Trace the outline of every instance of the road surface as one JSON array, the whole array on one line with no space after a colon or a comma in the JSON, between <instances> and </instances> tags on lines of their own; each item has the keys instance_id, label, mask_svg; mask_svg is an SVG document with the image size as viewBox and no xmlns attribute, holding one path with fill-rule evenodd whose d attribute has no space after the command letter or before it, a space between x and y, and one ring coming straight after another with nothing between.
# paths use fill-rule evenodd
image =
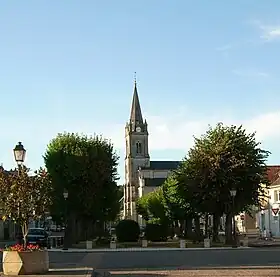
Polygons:
<instances>
[{"instance_id":1,"label":"road surface","mask_svg":"<svg viewBox=\"0 0 280 277\"><path fill-rule=\"evenodd\" d=\"M50 268L77 267L92 267L100 269L151 269L156 268L165 269L174 268L176 269L210 267L228 267L251 266L280 266L280 248L250 248L246 249L211 249L199 250L153 251L138 251L112 252L106 252L76 253L50 252Z\"/></svg>"},{"instance_id":2,"label":"road surface","mask_svg":"<svg viewBox=\"0 0 280 277\"><path fill-rule=\"evenodd\" d=\"M111 277L193 277L197 276L202 277L211 276L215 277L219 276L226 277L235 277L240 276L244 277L247 276L254 277L252 276L259 277L267 277L280 276L280 269L227 269L217 270L215 269L211 270L182 270L160 271L135 271L131 272L121 271L123 272L117 271L111 271Z\"/></svg>"}]
</instances>

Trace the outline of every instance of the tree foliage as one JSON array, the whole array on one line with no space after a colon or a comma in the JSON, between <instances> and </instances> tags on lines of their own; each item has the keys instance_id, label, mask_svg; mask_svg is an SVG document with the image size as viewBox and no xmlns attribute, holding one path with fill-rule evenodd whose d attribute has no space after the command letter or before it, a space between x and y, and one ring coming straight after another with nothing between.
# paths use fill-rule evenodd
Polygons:
<instances>
[{"instance_id":1,"label":"tree foliage","mask_svg":"<svg viewBox=\"0 0 280 277\"><path fill-rule=\"evenodd\" d=\"M256 141L255 133L246 133L246 130L241 126L224 126L221 122L213 128L211 126L204 135L195 139L194 145L183 160L178 169L173 172L167 179L161 188L156 192L144 196L138 202L138 212L143 215L144 219L159 218L154 211L158 209L154 203L163 203L167 216L174 221L183 221L188 223L187 229L192 229L192 219L196 219L196 232L200 230L199 222L199 218L204 215L212 214L214 219L213 229L217 234L220 216L227 214L227 222L231 222L232 215L241 212L250 210L253 205L260 205L260 200L263 200L266 196L265 192L268 184L266 162L269 152L260 148L260 143ZM236 194L234 203L230 192L232 189L236 190ZM158 199L164 199L157 202ZM160 190L161 194L157 194ZM162 194L162 198L158 197Z\"/></svg>"},{"instance_id":2,"label":"tree foliage","mask_svg":"<svg viewBox=\"0 0 280 277\"><path fill-rule=\"evenodd\" d=\"M259 195L264 193L264 187L260 184L268 184L266 162L269 152L260 148L260 143L255 141L255 133L248 135L242 126L224 126L221 122L214 128L209 128L205 135L195 139L195 145L190 150L187 156L176 173L176 179L178 180L180 192L196 200L201 212L223 212L228 213L231 209L231 204L232 198L229 190L234 189L237 191L235 199L235 213L244 211L249 205L259 205Z\"/></svg>"},{"instance_id":3,"label":"tree foliage","mask_svg":"<svg viewBox=\"0 0 280 277\"><path fill-rule=\"evenodd\" d=\"M94 220L105 220L112 219L118 212L119 206L117 205L119 195L116 182L118 178L117 171L118 157L116 154L112 143L100 136L89 137L72 133L60 134L50 142L44 156L45 164L52 179L54 190L54 198L53 213L58 213L65 210L63 198L63 190L68 189L67 210L69 214L79 216L90 218Z\"/></svg>"},{"instance_id":4,"label":"tree foliage","mask_svg":"<svg viewBox=\"0 0 280 277\"><path fill-rule=\"evenodd\" d=\"M51 203L51 197L50 197L52 188L49 176L45 170L41 168L31 176L30 171L27 167L21 166L18 171L16 170L8 172L4 171L0 171L0 194L2 199L1 204L2 219L5 220L10 219L21 226L25 245L26 247L26 238L28 231L28 226L31 220L38 220L47 212Z\"/></svg>"},{"instance_id":5,"label":"tree foliage","mask_svg":"<svg viewBox=\"0 0 280 277\"><path fill-rule=\"evenodd\" d=\"M168 217L172 220L183 220L191 214L191 210L193 206L192 201L193 199L185 197L189 195L182 195L180 191L178 186L178 182L175 177L174 173L171 173L165 181L162 187L163 197L163 201L166 211Z\"/></svg>"},{"instance_id":6,"label":"tree foliage","mask_svg":"<svg viewBox=\"0 0 280 277\"><path fill-rule=\"evenodd\" d=\"M158 223L165 223L169 220L168 219L166 208L164 204L164 200L162 187L158 187L155 191L149 193L138 199L136 207L138 214L142 215L143 219L147 221L151 221L151 220Z\"/></svg>"}]
</instances>

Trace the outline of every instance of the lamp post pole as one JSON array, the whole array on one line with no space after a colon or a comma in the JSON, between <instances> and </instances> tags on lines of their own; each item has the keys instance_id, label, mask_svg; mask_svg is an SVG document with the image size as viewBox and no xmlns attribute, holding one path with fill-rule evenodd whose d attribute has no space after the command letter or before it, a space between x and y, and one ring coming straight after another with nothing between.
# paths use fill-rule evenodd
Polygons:
<instances>
[{"instance_id":1,"label":"lamp post pole","mask_svg":"<svg viewBox=\"0 0 280 277\"><path fill-rule=\"evenodd\" d=\"M13 150L14 156L14 158L18 166L18 175L20 175L21 166L24 162L25 161L26 151L22 143L23 142L18 142L18 143ZM20 203L17 203L18 214L20 211ZM16 225L15 223L15 227L18 227Z\"/></svg>"},{"instance_id":2,"label":"lamp post pole","mask_svg":"<svg viewBox=\"0 0 280 277\"><path fill-rule=\"evenodd\" d=\"M66 234L68 222L67 217L67 200L69 195L67 190L65 189L64 188L63 196L65 201L64 202L65 209L64 214L64 222L65 226L64 233L63 248L63 250L68 250L66 238Z\"/></svg>"},{"instance_id":3,"label":"lamp post pole","mask_svg":"<svg viewBox=\"0 0 280 277\"><path fill-rule=\"evenodd\" d=\"M236 231L235 214L235 201L236 193L236 189L231 189L230 192L230 194L232 198L232 213L233 229L233 242L232 247L237 247Z\"/></svg>"}]
</instances>

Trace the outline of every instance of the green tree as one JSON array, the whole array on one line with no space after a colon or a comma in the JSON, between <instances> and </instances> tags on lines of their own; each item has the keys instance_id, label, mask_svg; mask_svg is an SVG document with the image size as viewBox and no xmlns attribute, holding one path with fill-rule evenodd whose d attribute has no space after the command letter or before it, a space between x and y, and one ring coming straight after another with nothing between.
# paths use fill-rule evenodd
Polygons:
<instances>
[{"instance_id":1,"label":"green tree","mask_svg":"<svg viewBox=\"0 0 280 277\"><path fill-rule=\"evenodd\" d=\"M142 215L143 219L147 221L152 221L160 223L166 223L168 220L167 212L165 206L164 207L163 191L161 186L154 191L147 194L141 197L137 202L137 206L136 206L138 214Z\"/></svg>"},{"instance_id":2,"label":"green tree","mask_svg":"<svg viewBox=\"0 0 280 277\"><path fill-rule=\"evenodd\" d=\"M30 176L30 171L26 166L21 166L18 171L16 170L8 172L2 171L0 173L0 194L2 199L1 204L2 220L12 220L21 226L25 248L26 246L26 239L28 232L28 226L31 220L38 220L46 215L45 214L48 210L51 203L51 197L50 197L52 188L49 176L46 171L42 168L35 172L34 175Z\"/></svg>"},{"instance_id":3,"label":"green tree","mask_svg":"<svg viewBox=\"0 0 280 277\"><path fill-rule=\"evenodd\" d=\"M176 180L174 172L168 176L168 177L165 181L162 187L163 195L163 202L168 216L173 223L174 228L177 235L182 235L182 232L185 231L186 235L190 235L192 231L192 221L196 214L194 208L197 207L196 203L196 199L194 199L189 191L183 193L180 190L179 182ZM185 190L189 188L188 186L184 186ZM180 230L179 227L179 222L180 224Z\"/></svg>"},{"instance_id":4,"label":"green tree","mask_svg":"<svg viewBox=\"0 0 280 277\"><path fill-rule=\"evenodd\" d=\"M78 239L84 232L86 237L92 232L92 226L97 222L101 223L113 219L119 212L119 197L118 188L116 182L118 178L117 172L118 158L116 154L112 143L100 136L89 137L72 133L60 134L49 143L44 158L46 167L52 179L54 204L52 207L52 214L66 214L67 224L65 239L66 245L71 245L73 241ZM68 192L68 200L64 201L63 196L63 192L66 188ZM81 229L81 232L76 231Z\"/></svg>"},{"instance_id":5,"label":"green tree","mask_svg":"<svg viewBox=\"0 0 280 277\"><path fill-rule=\"evenodd\" d=\"M195 146L191 148L176 174L175 177L178 182L178 186L180 195L185 196L189 199L190 195L197 200L195 209L201 213L208 212L213 213L216 223L222 214L225 213L227 218L226 231L227 237L227 241L231 241L231 219L233 215L238 213L247 209L252 205L259 205L259 196L264 194L267 182L268 184L266 162L269 152L260 148L260 143L255 140L255 133L247 134L245 129L241 126L224 126L221 122L213 128L210 127L208 131L199 138L195 138ZM230 194L231 188L237 191L233 208L233 200ZM217 228L213 231L217 234Z\"/></svg>"}]
</instances>

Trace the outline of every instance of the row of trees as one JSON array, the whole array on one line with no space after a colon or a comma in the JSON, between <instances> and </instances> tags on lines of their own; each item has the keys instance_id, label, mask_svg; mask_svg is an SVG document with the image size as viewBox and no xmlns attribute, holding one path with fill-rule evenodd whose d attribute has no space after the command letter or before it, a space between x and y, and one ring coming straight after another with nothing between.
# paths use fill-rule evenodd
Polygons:
<instances>
[{"instance_id":1,"label":"row of trees","mask_svg":"<svg viewBox=\"0 0 280 277\"><path fill-rule=\"evenodd\" d=\"M181 163L178 169L173 172L161 187L139 199L137 205L138 212L148 223L156 223L164 226L171 225L179 230L179 234L185 233L186 236L191 236L192 232L192 223L195 222L195 235L200 234L200 219L205 218L205 230L207 233L209 229L207 225L209 215L213 215L213 228L211 231L214 241L218 239L218 234L221 216L226 215L226 238L229 243L232 238L232 216L245 211L250 213L252 206L259 206L260 202L265 197L265 190L268 184L266 162L269 152L260 148L260 143L256 141L255 133L247 134L245 130L242 126L224 126L221 122L214 128L210 128L205 134L198 138L195 138L195 143ZM230 191L235 189L236 195L233 200Z\"/></svg>"},{"instance_id":2,"label":"row of trees","mask_svg":"<svg viewBox=\"0 0 280 277\"><path fill-rule=\"evenodd\" d=\"M46 170L41 169L32 175L24 165L18 170L8 173L4 171L0 172L0 194L2 198L2 209L3 219L9 218L19 223L22 227L23 235L27 233L27 227L29 219L38 219L49 211L55 221L67 222L65 237L66 246L70 246L74 242L98 235L99 231L103 231L104 223L115 219L120 211L122 193L117 185L118 176L117 171L118 157L111 142L99 136L90 137L69 133L60 134L48 144L44 157ZM258 205L260 196L264 196L264 188L268 184L265 163L269 153L261 148L255 138L255 134L247 134L242 127L231 126L227 127L220 123L214 128L210 128L201 138L195 138L195 143L183 160L179 168L171 174L162 187L140 199L137 204L138 213L148 222L168 226L180 227L187 234L191 233L193 219L197 224L196 232L199 232L199 218L213 215L214 220L213 235L217 237L220 216L225 214L227 221L226 235L230 240L232 215L242 211L248 211L252 205ZM237 190L234 208L230 194L231 189ZM66 190L68 197L65 201L63 194Z\"/></svg>"},{"instance_id":3,"label":"row of trees","mask_svg":"<svg viewBox=\"0 0 280 277\"><path fill-rule=\"evenodd\" d=\"M69 133L60 134L51 141L47 147L44 157L46 170L42 169L32 174L26 166L20 166L18 170L8 172L4 171L0 171L0 194L2 198L2 214L4 220L9 219L13 220L19 224L22 228L22 234L26 237L30 220L37 220L45 216L46 213L50 214L56 222L67 222L65 234L65 246L69 247L71 244L97 235L104 230L104 223L115 219L120 211L122 193L117 185L118 176L117 173L118 157L111 142L99 136L90 137ZM67 199L64 199L64 194L67 190Z\"/></svg>"}]
</instances>

